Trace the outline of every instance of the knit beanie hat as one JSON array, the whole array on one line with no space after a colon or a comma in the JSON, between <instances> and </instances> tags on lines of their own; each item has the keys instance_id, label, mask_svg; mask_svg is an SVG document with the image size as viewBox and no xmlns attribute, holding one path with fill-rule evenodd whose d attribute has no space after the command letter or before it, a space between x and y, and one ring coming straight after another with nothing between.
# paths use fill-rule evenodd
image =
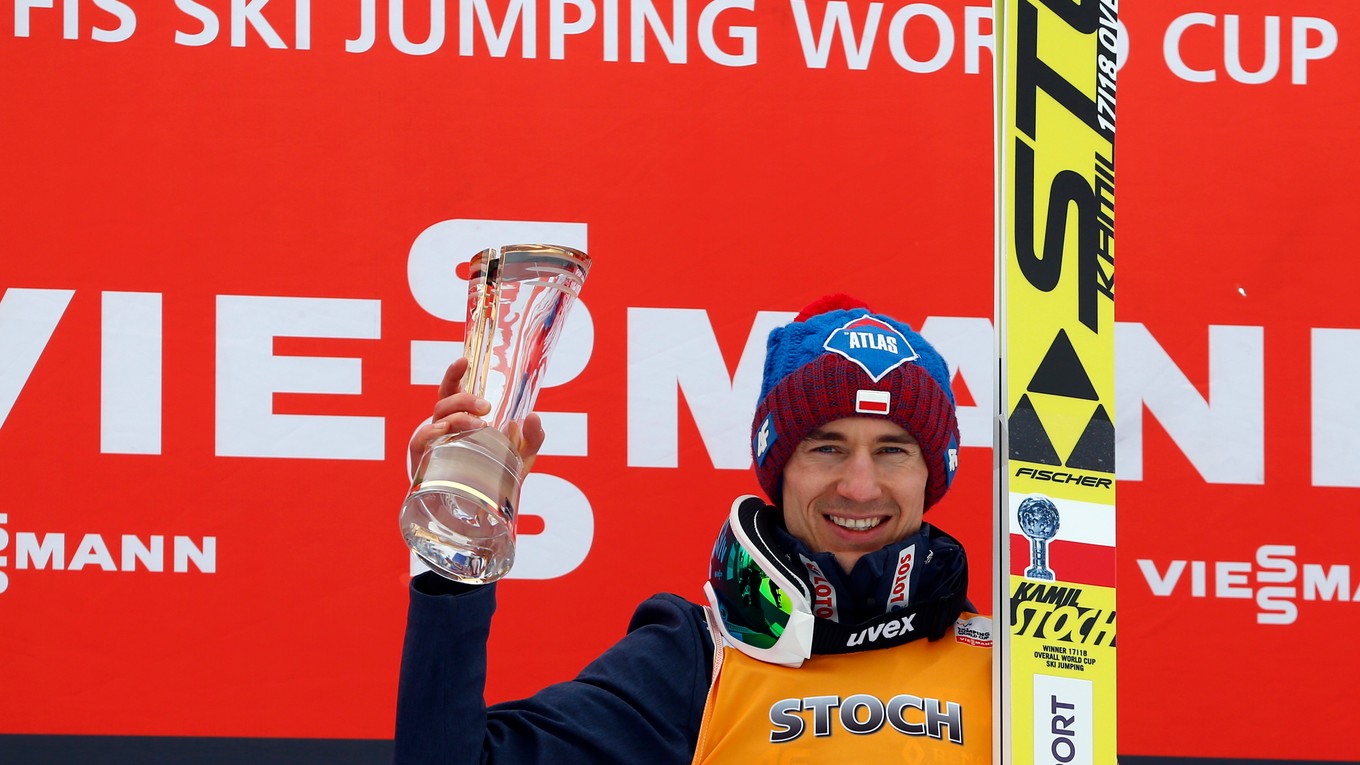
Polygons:
<instances>
[{"instance_id":1,"label":"knit beanie hat","mask_svg":"<svg viewBox=\"0 0 1360 765\"><path fill-rule=\"evenodd\" d=\"M951 484L956 466L959 435L949 370L943 358L911 327L884 315L872 313L865 303L841 293L813 301L790 324L774 329L769 335L760 397L753 422L753 450L758 480L772 503L780 504L783 470L794 449L809 433L827 422L846 417L883 417L907 430L921 445L929 473L924 505L928 509L940 499Z\"/></svg>"}]
</instances>

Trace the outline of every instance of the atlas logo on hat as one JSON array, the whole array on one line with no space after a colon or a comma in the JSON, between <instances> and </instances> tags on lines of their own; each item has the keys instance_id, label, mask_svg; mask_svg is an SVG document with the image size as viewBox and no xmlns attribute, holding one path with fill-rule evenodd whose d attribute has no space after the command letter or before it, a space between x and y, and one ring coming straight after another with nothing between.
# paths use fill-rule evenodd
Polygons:
<instances>
[{"instance_id":1,"label":"atlas logo on hat","mask_svg":"<svg viewBox=\"0 0 1360 765\"><path fill-rule=\"evenodd\" d=\"M845 417L883 417L909 432L920 444L929 474L924 506L929 509L949 488L957 462L958 429L949 366L929 342L909 326L885 314L874 314L863 301L837 293L814 301L797 314L793 321L770 331L760 393L752 420L751 443L758 481L773 503L781 502L784 468L800 442L821 425Z\"/></svg>"},{"instance_id":2,"label":"atlas logo on hat","mask_svg":"<svg viewBox=\"0 0 1360 765\"><path fill-rule=\"evenodd\" d=\"M903 364L917 359L918 355L904 335L889 324L871 315L864 315L853 319L830 333L823 345L825 350L839 355L856 364L876 383L890 372Z\"/></svg>"}]
</instances>

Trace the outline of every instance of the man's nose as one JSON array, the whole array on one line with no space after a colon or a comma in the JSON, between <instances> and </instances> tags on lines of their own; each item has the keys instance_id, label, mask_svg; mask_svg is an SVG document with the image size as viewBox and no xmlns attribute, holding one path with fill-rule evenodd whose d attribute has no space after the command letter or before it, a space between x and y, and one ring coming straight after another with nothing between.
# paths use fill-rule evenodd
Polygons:
<instances>
[{"instance_id":1,"label":"man's nose","mask_svg":"<svg viewBox=\"0 0 1360 765\"><path fill-rule=\"evenodd\" d=\"M843 463L843 471L837 486L838 495L855 502L866 502L873 501L881 497L882 493L877 467L870 455L858 454L852 456Z\"/></svg>"}]
</instances>

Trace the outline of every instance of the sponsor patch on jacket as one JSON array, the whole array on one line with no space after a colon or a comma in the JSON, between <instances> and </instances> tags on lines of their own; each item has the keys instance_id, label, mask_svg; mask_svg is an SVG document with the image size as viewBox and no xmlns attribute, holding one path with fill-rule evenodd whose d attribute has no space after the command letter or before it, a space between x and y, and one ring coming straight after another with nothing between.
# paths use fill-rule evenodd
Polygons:
<instances>
[{"instance_id":1,"label":"sponsor patch on jacket","mask_svg":"<svg viewBox=\"0 0 1360 765\"><path fill-rule=\"evenodd\" d=\"M812 605L814 616L835 621L839 619L836 593L828 578L817 563L811 559L800 554L800 558L808 570L812 586L813 601Z\"/></svg>"},{"instance_id":2,"label":"sponsor patch on jacket","mask_svg":"<svg viewBox=\"0 0 1360 765\"><path fill-rule=\"evenodd\" d=\"M887 607L889 611L910 605L909 601L910 589L910 576L915 563L915 544L911 544L902 549L899 554L892 587L890 591Z\"/></svg>"},{"instance_id":3,"label":"sponsor patch on jacket","mask_svg":"<svg viewBox=\"0 0 1360 765\"><path fill-rule=\"evenodd\" d=\"M984 647L991 647L993 642L992 633L992 620L988 617L979 615L966 618L960 618L956 621L955 630L956 640L961 643Z\"/></svg>"}]
</instances>

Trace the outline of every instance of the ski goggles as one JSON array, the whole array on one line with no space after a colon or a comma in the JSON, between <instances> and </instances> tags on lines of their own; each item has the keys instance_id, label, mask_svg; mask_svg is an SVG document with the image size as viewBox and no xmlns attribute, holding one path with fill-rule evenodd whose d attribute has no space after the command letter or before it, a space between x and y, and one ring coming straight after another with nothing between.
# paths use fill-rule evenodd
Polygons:
<instances>
[{"instance_id":1,"label":"ski goggles","mask_svg":"<svg viewBox=\"0 0 1360 765\"><path fill-rule=\"evenodd\" d=\"M811 586L804 572L793 568L779 552L777 531L780 520L780 512L751 495L736 500L715 544L710 563L709 581L703 586L714 620L726 643L760 661L797 668L814 654L842 653L888 647L921 638L939 639L952 627L966 603L967 569L962 560L955 570L941 581L940 595L908 607L889 611L854 625L814 617L811 607ZM932 539L943 534L934 528L927 530Z\"/></svg>"},{"instance_id":2,"label":"ski goggles","mask_svg":"<svg viewBox=\"0 0 1360 765\"><path fill-rule=\"evenodd\" d=\"M759 498L747 496L736 501L716 541L710 563L709 579L704 589L719 628L727 643L757 660L798 668L811 655L815 620L811 611L808 584L779 557L773 544L775 531L774 516Z\"/></svg>"}]
</instances>

